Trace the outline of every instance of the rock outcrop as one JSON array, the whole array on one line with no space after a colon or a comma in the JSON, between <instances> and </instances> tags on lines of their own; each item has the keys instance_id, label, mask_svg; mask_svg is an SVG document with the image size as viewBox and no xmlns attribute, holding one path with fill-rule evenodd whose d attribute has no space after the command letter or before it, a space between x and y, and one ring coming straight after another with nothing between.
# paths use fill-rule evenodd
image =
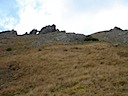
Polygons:
<instances>
[{"instance_id":1,"label":"rock outcrop","mask_svg":"<svg viewBox=\"0 0 128 96\"><path fill-rule=\"evenodd\" d=\"M36 35L38 31L37 29L33 29L32 32L31 30L29 34L32 35Z\"/></svg>"},{"instance_id":2,"label":"rock outcrop","mask_svg":"<svg viewBox=\"0 0 128 96\"><path fill-rule=\"evenodd\" d=\"M73 43L78 42L84 42L84 41L86 37L85 35L81 34L70 33L66 33L66 31L58 31L60 30L56 29L56 25L52 24L54 25L50 25L43 27L39 32L37 29L33 29L33 30L29 32L29 35L27 32L24 34L19 36L19 35L17 36L17 32L15 30L9 31L5 31L0 33L0 39L6 38L10 38L15 37L14 40L16 37L18 38L22 38L22 37L27 39L28 37L28 39L32 37L32 38L35 37L35 39L34 40L30 42L28 40L28 42L26 41L27 44L31 44L30 43L35 46L38 45L40 45L48 43L54 43L58 42L67 43L75 42Z\"/></svg>"},{"instance_id":3,"label":"rock outcrop","mask_svg":"<svg viewBox=\"0 0 128 96\"><path fill-rule=\"evenodd\" d=\"M12 30L0 32L0 39L4 39L7 38L5 39L9 38L13 38L17 36L17 30L16 32L13 28Z\"/></svg>"},{"instance_id":4,"label":"rock outcrop","mask_svg":"<svg viewBox=\"0 0 128 96\"><path fill-rule=\"evenodd\" d=\"M105 31L103 31L92 34L93 37L96 38L97 38L101 41L105 41L116 44L128 44L128 30L122 30L122 29L118 27L113 27L115 28Z\"/></svg>"},{"instance_id":5,"label":"rock outcrop","mask_svg":"<svg viewBox=\"0 0 128 96\"><path fill-rule=\"evenodd\" d=\"M50 26L50 25L47 26L42 28L39 32L39 34L44 34L54 32L59 31L56 29L56 25L53 24L53 25Z\"/></svg>"},{"instance_id":6,"label":"rock outcrop","mask_svg":"<svg viewBox=\"0 0 128 96\"><path fill-rule=\"evenodd\" d=\"M35 35L39 34L37 35L44 34L55 32L60 32L58 31L60 30L56 29L56 25L52 24L54 25L49 25L42 28L41 29L39 32L37 29L33 29L33 30L29 32L30 33L26 35Z\"/></svg>"},{"instance_id":7,"label":"rock outcrop","mask_svg":"<svg viewBox=\"0 0 128 96\"><path fill-rule=\"evenodd\" d=\"M0 32L1 35L5 34L8 35L17 35L17 30L16 32L13 28L12 30L6 31L4 31Z\"/></svg>"},{"instance_id":8,"label":"rock outcrop","mask_svg":"<svg viewBox=\"0 0 128 96\"><path fill-rule=\"evenodd\" d=\"M32 42L33 47L34 46L38 46L43 44L52 43L62 42L65 43L73 43L84 42L84 41L86 37L85 35L81 34L70 33L60 32L52 32L52 33L41 35L42 36L38 39Z\"/></svg>"}]
</instances>

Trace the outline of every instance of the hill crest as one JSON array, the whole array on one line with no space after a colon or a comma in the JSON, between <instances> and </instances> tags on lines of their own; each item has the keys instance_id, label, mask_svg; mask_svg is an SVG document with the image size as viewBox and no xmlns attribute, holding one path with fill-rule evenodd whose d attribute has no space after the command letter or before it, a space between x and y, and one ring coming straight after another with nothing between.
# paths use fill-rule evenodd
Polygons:
<instances>
[{"instance_id":1,"label":"hill crest","mask_svg":"<svg viewBox=\"0 0 128 96\"><path fill-rule=\"evenodd\" d=\"M122 29L118 27L114 27L114 28L109 30L97 32L93 34L90 35L93 36L95 38L97 38L101 41L106 41L112 43L124 44L128 44L128 30L122 30Z\"/></svg>"}]
</instances>

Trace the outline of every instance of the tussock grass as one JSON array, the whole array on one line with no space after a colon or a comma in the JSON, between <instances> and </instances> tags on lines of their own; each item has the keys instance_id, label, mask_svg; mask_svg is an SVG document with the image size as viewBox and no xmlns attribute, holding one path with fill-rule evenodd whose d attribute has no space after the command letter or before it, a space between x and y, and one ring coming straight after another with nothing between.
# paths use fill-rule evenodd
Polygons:
<instances>
[{"instance_id":1,"label":"tussock grass","mask_svg":"<svg viewBox=\"0 0 128 96\"><path fill-rule=\"evenodd\" d=\"M8 53L1 53L0 56L0 92L1 96L57 96L127 96L128 94L128 57L126 53L128 52L128 47L124 46L114 47L110 44L102 42L93 42L95 43L81 44L55 44L43 45L38 47L34 47L30 46L23 47L19 45L15 46L13 53L15 53L16 54ZM22 49L17 49L20 48ZM40 49L41 51L38 50Z\"/></svg>"}]
</instances>

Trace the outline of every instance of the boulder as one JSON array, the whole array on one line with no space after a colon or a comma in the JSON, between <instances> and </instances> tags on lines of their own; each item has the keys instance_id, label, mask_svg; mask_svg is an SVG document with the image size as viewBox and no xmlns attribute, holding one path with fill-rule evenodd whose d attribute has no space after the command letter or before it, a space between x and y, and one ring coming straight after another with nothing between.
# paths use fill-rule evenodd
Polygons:
<instances>
[{"instance_id":1,"label":"boulder","mask_svg":"<svg viewBox=\"0 0 128 96\"><path fill-rule=\"evenodd\" d=\"M57 31L56 27L57 26L53 24L53 25L50 26L50 25L47 26L42 28L39 33L40 34L44 34L48 33L55 32Z\"/></svg>"},{"instance_id":2,"label":"boulder","mask_svg":"<svg viewBox=\"0 0 128 96\"><path fill-rule=\"evenodd\" d=\"M38 31L36 30L38 29L33 29L32 32L31 30L29 34L32 35L36 35Z\"/></svg>"}]
</instances>

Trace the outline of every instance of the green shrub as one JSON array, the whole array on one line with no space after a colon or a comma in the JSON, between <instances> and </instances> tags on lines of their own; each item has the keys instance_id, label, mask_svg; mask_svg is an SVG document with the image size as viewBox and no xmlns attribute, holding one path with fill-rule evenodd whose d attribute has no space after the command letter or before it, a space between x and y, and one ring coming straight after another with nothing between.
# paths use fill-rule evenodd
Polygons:
<instances>
[{"instance_id":1,"label":"green shrub","mask_svg":"<svg viewBox=\"0 0 128 96\"><path fill-rule=\"evenodd\" d=\"M95 38L94 38L90 35L86 36L86 37L84 41L99 41L99 39Z\"/></svg>"},{"instance_id":2,"label":"green shrub","mask_svg":"<svg viewBox=\"0 0 128 96\"><path fill-rule=\"evenodd\" d=\"M15 94L10 92L6 92L8 93L3 93L2 96L15 96Z\"/></svg>"},{"instance_id":3,"label":"green shrub","mask_svg":"<svg viewBox=\"0 0 128 96\"><path fill-rule=\"evenodd\" d=\"M6 51L12 51L12 48L7 48Z\"/></svg>"},{"instance_id":4,"label":"green shrub","mask_svg":"<svg viewBox=\"0 0 128 96\"><path fill-rule=\"evenodd\" d=\"M38 51L43 51L40 49L38 49Z\"/></svg>"}]
</instances>

